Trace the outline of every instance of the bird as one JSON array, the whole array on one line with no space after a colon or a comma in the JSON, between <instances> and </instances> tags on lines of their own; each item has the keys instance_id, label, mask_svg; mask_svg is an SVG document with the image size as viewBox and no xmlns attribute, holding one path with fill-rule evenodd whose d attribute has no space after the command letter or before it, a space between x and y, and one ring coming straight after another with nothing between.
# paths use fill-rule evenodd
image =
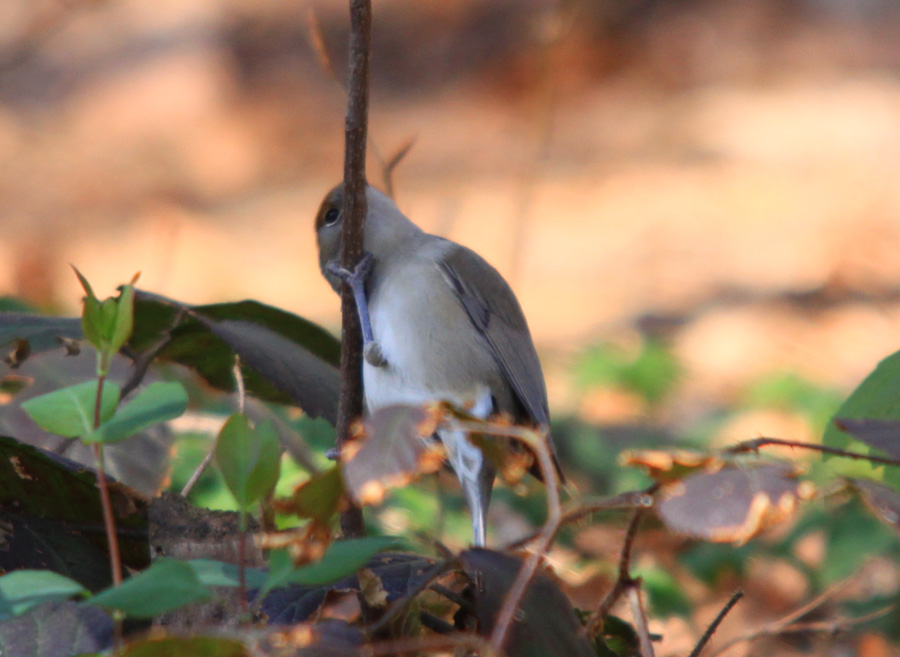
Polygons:
<instances>
[{"instance_id":1,"label":"bird","mask_svg":"<svg viewBox=\"0 0 900 657\"><path fill-rule=\"evenodd\" d=\"M364 258L352 273L339 268L344 186L339 184L324 197L315 219L320 269L332 288L340 294L342 280L350 283L361 320L364 348L362 379L366 413L393 404L423 405L435 401L449 402L483 419L503 412L515 422L549 429L547 390L541 366L523 311L512 289L497 270L473 250L445 238L425 232L402 213L391 198L369 184L366 189L367 210L363 241ZM459 479L472 519L474 546L486 545L487 514L496 470L460 430L438 428L437 436L444 444L450 464ZM559 478L565 482L548 430L547 437Z\"/></svg>"}]
</instances>

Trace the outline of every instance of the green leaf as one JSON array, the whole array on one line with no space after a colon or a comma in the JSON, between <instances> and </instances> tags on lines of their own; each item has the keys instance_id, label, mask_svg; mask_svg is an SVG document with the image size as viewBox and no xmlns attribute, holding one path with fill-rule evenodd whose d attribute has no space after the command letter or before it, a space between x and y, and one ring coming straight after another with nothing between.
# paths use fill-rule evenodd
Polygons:
<instances>
[{"instance_id":1,"label":"green leaf","mask_svg":"<svg viewBox=\"0 0 900 657\"><path fill-rule=\"evenodd\" d=\"M319 562L298 568L294 567L290 557L285 550L273 550L269 559L269 576L260 593L260 599L272 589L293 584L313 586L325 586L354 573L365 566L375 554L389 548L401 547L404 543L401 538L385 536L341 540L332 544Z\"/></svg>"},{"instance_id":2,"label":"green leaf","mask_svg":"<svg viewBox=\"0 0 900 657\"><path fill-rule=\"evenodd\" d=\"M65 437L73 437L86 436L94 430L94 411L97 393L98 381L89 381L35 397L22 403L21 407L44 430ZM100 415L101 423L110 419L115 411L120 395L120 389L118 385L107 380L103 388Z\"/></svg>"},{"instance_id":3,"label":"green leaf","mask_svg":"<svg viewBox=\"0 0 900 657\"><path fill-rule=\"evenodd\" d=\"M239 569L236 565L220 561L207 559L195 559L187 562L193 570L200 583L207 586L226 587L238 587L240 584ZM245 571L245 580L247 588L258 588L263 587L267 579L267 575L262 569L248 568Z\"/></svg>"},{"instance_id":4,"label":"green leaf","mask_svg":"<svg viewBox=\"0 0 900 657\"><path fill-rule=\"evenodd\" d=\"M86 589L76 581L54 572L46 570L19 570L0 576L0 620L21 614L45 602L64 600L74 595L87 593Z\"/></svg>"},{"instance_id":5,"label":"green leaf","mask_svg":"<svg viewBox=\"0 0 900 657\"><path fill-rule=\"evenodd\" d=\"M190 564L170 558L159 558L151 567L114 588L108 589L87 600L86 603L124 612L128 616L139 618L150 618L176 610L187 605L208 600L211 596L210 590L201 583L194 569Z\"/></svg>"},{"instance_id":6,"label":"green leaf","mask_svg":"<svg viewBox=\"0 0 900 657\"><path fill-rule=\"evenodd\" d=\"M234 388L233 366L235 353L241 356L247 393L267 401L298 405L311 417L323 417L333 424L336 420L340 381L338 369L340 342L322 328L302 318L282 310L253 301L196 306L191 306L137 289L135 296L135 327L128 347L142 353L159 342L164 334L170 339L158 355L159 360L176 362L194 370L214 388L231 392Z\"/></svg>"},{"instance_id":7,"label":"green leaf","mask_svg":"<svg viewBox=\"0 0 900 657\"><path fill-rule=\"evenodd\" d=\"M245 415L233 414L223 427L218 438L215 450L216 459L228 487L240 507L246 509L260 499L276 485L280 470L281 450L277 432L271 422L264 422L254 429Z\"/></svg>"},{"instance_id":8,"label":"green leaf","mask_svg":"<svg viewBox=\"0 0 900 657\"><path fill-rule=\"evenodd\" d=\"M341 500L345 492L340 466L336 465L330 469L315 475L298 487L291 497L291 508L290 512L302 517L315 519L321 523L327 523L337 514Z\"/></svg>"},{"instance_id":9,"label":"green leaf","mask_svg":"<svg viewBox=\"0 0 900 657\"><path fill-rule=\"evenodd\" d=\"M860 384L840 407L833 417L857 419L900 420L900 395L896 394L900 386L900 352L896 352L880 362L872 373ZM890 484L895 488L900 488L900 469L894 468L882 469L863 462L853 460L825 456L833 473L851 477L860 477L880 480ZM867 453L871 451L869 447L840 430L832 421L825 429L823 443L831 448L847 449Z\"/></svg>"},{"instance_id":10,"label":"green leaf","mask_svg":"<svg viewBox=\"0 0 900 657\"><path fill-rule=\"evenodd\" d=\"M109 335L109 348L111 352L117 353L122 346L127 342L133 332L134 318L134 299L135 293L133 285L124 285L119 297L116 301L116 313L115 320Z\"/></svg>"},{"instance_id":11,"label":"green leaf","mask_svg":"<svg viewBox=\"0 0 900 657\"><path fill-rule=\"evenodd\" d=\"M187 407L188 397L182 385L176 382L154 382L123 407L118 410L112 418L105 422L96 430L84 436L84 443L111 443L120 441L141 432L156 424L178 417L183 414Z\"/></svg>"}]
</instances>

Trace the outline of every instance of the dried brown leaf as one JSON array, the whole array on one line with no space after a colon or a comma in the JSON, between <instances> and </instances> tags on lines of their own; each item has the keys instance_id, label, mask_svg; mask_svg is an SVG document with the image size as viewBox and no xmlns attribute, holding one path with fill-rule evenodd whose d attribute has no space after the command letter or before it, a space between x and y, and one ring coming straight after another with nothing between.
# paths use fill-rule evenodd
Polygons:
<instances>
[{"instance_id":1,"label":"dried brown leaf","mask_svg":"<svg viewBox=\"0 0 900 657\"><path fill-rule=\"evenodd\" d=\"M752 468L725 467L714 472L701 472L663 486L657 506L659 515L670 529L689 534L714 542L731 542L741 545L766 528L790 518L796 510L797 501L811 498L815 490L810 482L796 480L797 471L787 466L766 465Z\"/></svg>"},{"instance_id":2,"label":"dried brown leaf","mask_svg":"<svg viewBox=\"0 0 900 657\"><path fill-rule=\"evenodd\" d=\"M430 439L440 418L439 405L422 406L394 405L379 409L364 421L361 432L354 433L354 439L344 444L341 454L344 480L348 492L360 504L379 504L389 489L406 485L421 475L433 472L440 468L444 460L442 445Z\"/></svg>"},{"instance_id":3,"label":"dried brown leaf","mask_svg":"<svg viewBox=\"0 0 900 657\"><path fill-rule=\"evenodd\" d=\"M677 450L625 450L620 455L619 460L622 465L644 467L647 471L648 475L658 482L663 483L679 480L699 469L715 472L719 470L724 466L725 462L720 456L704 452L698 452L679 449Z\"/></svg>"}]
</instances>

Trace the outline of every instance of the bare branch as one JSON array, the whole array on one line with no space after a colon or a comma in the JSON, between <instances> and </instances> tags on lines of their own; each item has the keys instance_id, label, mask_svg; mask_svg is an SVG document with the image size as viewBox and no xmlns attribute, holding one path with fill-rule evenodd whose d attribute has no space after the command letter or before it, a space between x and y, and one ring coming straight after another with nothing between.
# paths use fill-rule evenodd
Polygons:
<instances>
[{"instance_id":1,"label":"bare branch","mask_svg":"<svg viewBox=\"0 0 900 657\"><path fill-rule=\"evenodd\" d=\"M386 160L383 160L378 153L377 149L372 148L382 168L382 176L385 187L384 192L391 198L395 200L395 190L393 180L393 173L395 169L406 156L412 148L416 141L416 137L412 137L405 142L395 153Z\"/></svg>"},{"instance_id":2,"label":"bare branch","mask_svg":"<svg viewBox=\"0 0 900 657\"><path fill-rule=\"evenodd\" d=\"M362 257L363 234L366 212L366 153L369 86L369 66L371 19L371 0L350 0L351 30L350 34L349 89L345 133L344 187L340 263L343 268L352 271ZM339 451L349 434L351 425L362 413L363 404L361 375L362 343L359 319L350 287L346 282L342 284L342 322L341 385L337 424L337 446ZM366 533L361 509L353 504L341 514L341 529L345 537L361 537Z\"/></svg>"},{"instance_id":3,"label":"bare branch","mask_svg":"<svg viewBox=\"0 0 900 657\"><path fill-rule=\"evenodd\" d=\"M533 438L535 432L531 431L524 439L534 449L538 458L538 465L547 489L547 499L548 513L546 522L530 556L523 564L504 600L498 615L490 641L493 652L500 653L515 615L530 582L534 576L539 562L551 544L559 528L562 518L557 475L548 444L548 434L545 430L536 442Z\"/></svg>"},{"instance_id":4,"label":"bare branch","mask_svg":"<svg viewBox=\"0 0 900 657\"><path fill-rule=\"evenodd\" d=\"M620 555L617 579L612 588L604 597L597 609L591 616L585 626L585 632L592 637L602 625L604 620L620 597L636 582L630 575L630 565L633 546L645 508L637 508L634 513L628 526Z\"/></svg>"},{"instance_id":5,"label":"bare branch","mask_svg":"<svg viewBox=\"0 0 900 657\"><path fill-rule=\"evenodd\" d=\"M726 450L725 453L736 454L750 452L757 452L759 448L771 445L777 445L816 451L823 453L859 460L863 460L874 463L900 467L900 460L874 455L858 453L818 444L767 437L761 437L756 439L741 442Z\"/></svg>"},{"instance_id":6,"label":"bare branch","mask_svg":"<svg viewBox=\"0 0 900 657\"><path fill-rule=\"evenodd\" d=\"M145 376L151 363L172 340L172 332L181 324L187 311L185 307L179 307L169 327L163 332L158 341L149 348L136 356L133 361L134 368L130 377L126 383L122 386L120 397L124 398L140 384Z\"/></svg>"},{"instance_id":7,"label":"bare branch","mask_svg":"<svg viewBox=\"0 0 900 657\"><path fill-rule=\"evenodd\" d=\"M737 590L732 596L728 602L719 613L707 629L691 653L689 657L698 657L704 648L708 643L725 617L736 604L744 595L743 591Z\"/></svg>"},{"instance_id":8,"label":"bare branch","mask_svg":"<svg viewBox=\"0 0 900 657\"><path fill-rule=\"evenodd\" d=\"M188 497L193 488L199 479L208 467L214 457L215 449L215 442L201 462L195 470L180 492L180 495L185 498Z\"/></svg>"},{"instance_id":9,"label":"bare branch","mask_svg":"<svg viewBox=\"0 0 900 657\"><path fill-rule=\"evenodd\" d=\"M651 640L646 618L641 599L640 583L639 580L632 580L627 587L627 593L633 618L635 625L635 629L638 635L642 657L654 657L655 653Z\"/></svg>"},{"instance_id":10,"label":"bare branch","mask_svg":"<svg viewBox=\"0 0 900 657\"><path fill-rule=\"evenodd\" d=\"M714 650L708 657L715 657L742 643L751 642L761 638L776 636L784 633L805 631L814 632L826 632L837 633L849 627L867 622L883 615L893 609L893 605L861 617L818 622L800 623L800 619L829 601L853 579L851 578L838 583L828 589L812 600L785 616L758 629L731 639Z\"/></svg>"},{"instance_id":11,"label":"bare branch","mask_svg":"<svg viewBox=\"0 0 900 657\"><path fill-rule=\"evenodd\" d=\"M875 620L893 611L894 606L890 605L884 608L857 618L848 618L825 621L802 623L794 623L786 625L777 625L766 626L755 631L735 638L729 641L712 653L709 657L716 657L739 644L790 633L798 633L803 632L836 635L849 630L853 627Z\"/></svg>"},{"instance_id":12,"label":"bare branch","mask_svg":"<svg viewBox=\"0 0 900 657\"><path fill-rule=\"evenodd\" d=\"M560 524L561 527L577 521L586 516L601 511L621 509L648 508L653 504L652 492L657 486L652 489L647 489L640 491L632 491L597 500L583 502L570 511L563 514ZM536 539L540 536L540 530L517 540L506 547L507 550L519 549Z\"/></svg>"}]
</instances>

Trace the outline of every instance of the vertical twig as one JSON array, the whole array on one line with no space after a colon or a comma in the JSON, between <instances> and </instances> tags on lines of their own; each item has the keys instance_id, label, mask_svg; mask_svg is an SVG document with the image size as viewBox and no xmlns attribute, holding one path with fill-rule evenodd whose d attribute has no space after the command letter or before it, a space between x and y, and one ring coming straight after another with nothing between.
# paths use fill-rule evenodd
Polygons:
<instances>
[{"instance_id":1,"label":"vertical twig","mask_svg":"<svg viewBox=\"0 0 900 657\"><path fill-rule=\"evenodd\" d=\"M732 596L728 602L719 613L704 633L700 640L690 654L689 657L698 657L712 637L725 617L735 605L744 595L743 590L738 590Z\"/></svg>"},{"instance_id":2,"label":"vertical twig","mask_svg":"<svg viewBox=\"0 0 900 657\"><path fill-rule=\"evenodd\" d=\"M639 579L631 582L627 590L627 594L637 634L638 634L642 657L656 657L651 640L646 617L641 600L641 594Z\"/></svg>"},{"instance_id":3,"label":"vertical twig","mask_svg":"<svg viewBox=\"0 0 900 657\"><path fill-rule=\"evenodd\" d=\"M239 355L235 354L232 372L235 383L235 390L237 398L237 412L243 415L245 413L246 399L246 388L241 368L241 360ZM188 497L193 488L206 470L214 458L216 445L215 440L202 461L194 471L189 479L182 488L180 495L184 498Z\"/></svg>"},{"instance_id":4,"label":"vertical twig","mask_svg":"<svg viewBox=\"0 0 900 657\"><path fill-rule=\"evenodd\" d=\"M634 542L645 508L641 507L635 510L628 527L619 560L617 579L612 588L603 599L597 609L591 616L585 625L585 631L590 637L595 634L612 608L621 596L635 582L630 573L631 556Z\"/></svg>"},{"instance_id":5,"label":"vertical twig","mask_svg":"<svg viewBox=\"0 0 900 657\"><path fill-rule=\"evenodd\" d=\"M345 132L344 190L342 213L342 227L340 265L351 272L362 257L363 232L366 212L366 175L365 170L369 81L369 62L371 15L371 0L350 0L349 89ZM349 434L351 423L362 414L362 385L361 376L362 342L359 320L351 290L347 284L342 283L342 324L341 385L337 424L337 440L338 452ZM359 537L365 534L362 512L358 506L352 504L341 516L341 527L344 537Z\"/></svg>"},{"instance_id":6,"label":"vertical twig","mask_svg":"<svg viewBox=\"0 0 900 657\"><path fill-rule=\"evenodd\" d=\"M523 598L530 582L535 574L538 564L552 542L558 530L562 516L556 470L547 444L548 434L546 430L538 435L538 441L527 441L536 453L541 474L546 485L548 514L547 519L532 553L522 566L507 594L499 611L490 642L493 651L500 654L517 609Z\"/></svg>"},{"instance_id":7,"label":"vertical twig","mask_svg":"<svg viewBox=\"0 0 900 657\"><path fill-rule=\"evenodd\" d=\"M93 450L97 466L97 477L102 506L105 530L107 535L110 558L111 575L114 586L120 585L122 581L121 561L114 517L107 479L105 474L104 459L102 444L94 442ZM94 413L94 430L100 426L103 387L105 382L105 375L98 375L98 382Z\"/></svg>"},{"instance_id":8,"label":"vertical twig","mask_svg":"<svg viewBox=\"0 0 900 657\"><path fill-rule=\"evenodd\" d=\"M105 473L103 443L95 442L92 447L97 467L97 483L99 490L105 530L107 537L110 559L110 566L113 585L117 587L122 583L121 559L114 515L108 483ZM94 410L93 425L95 430L99 428L101 422L102 396L106 374L101 372L98 376L98 382ZM113 648L116 652L122 641L123 619L121 612L116 611L113 616L114 620Z\"/></svg>"}]
</instances>

